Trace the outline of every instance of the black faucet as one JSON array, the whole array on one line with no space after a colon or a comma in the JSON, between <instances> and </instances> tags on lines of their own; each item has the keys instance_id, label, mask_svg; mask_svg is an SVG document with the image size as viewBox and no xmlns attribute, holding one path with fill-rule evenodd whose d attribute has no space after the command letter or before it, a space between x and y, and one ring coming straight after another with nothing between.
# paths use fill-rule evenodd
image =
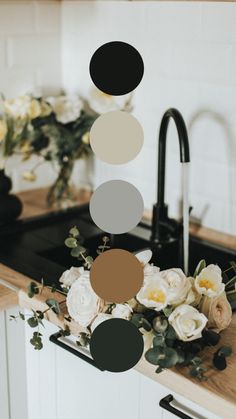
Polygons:
<instances>
[{"instance_id":1,"label":"black faucet","mask_svg":"<svg viewBox=\"0 0 236 419\"><path fill-rule=\"evenodd\" d=\"M183 118L180 112L176 109L170 107L164 114L161 122L159 134L158 159L158 179L157 202L153 207L152 229L151 240L152 244L161 246L180 237L182 233L182 223L180 223L175 220L168 217L168 207L165 203L165 174L166 152L166 143L167 131L170 119L173 118L178 132L180 153L180 163L190 162L189 141L186 126Z\"/></svg>"}]
</instances>

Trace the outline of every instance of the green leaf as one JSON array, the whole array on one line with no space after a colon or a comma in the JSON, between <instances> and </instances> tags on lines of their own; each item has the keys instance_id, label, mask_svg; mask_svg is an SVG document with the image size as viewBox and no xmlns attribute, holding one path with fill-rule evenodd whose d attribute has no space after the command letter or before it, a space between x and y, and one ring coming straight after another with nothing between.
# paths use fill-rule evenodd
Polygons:
<instances>
[{"instance_id":1,"label":"green leaf","mask_svg":"<svg viewBox=\"0 0 236 419\"><path fill-rule=\"evenodd\" d=\"M145 354L145 359L150 363L154 365L160 365L159 362L160 362L160 358L163 357L163 349L158 347L156 347L148 350Z\"/></svg>"},{"instance_id":2,"label":"green leaf","mask_svg":"<svg viewBox=\"0 0 236 419\"><path fill-rule=\"evenodd\" d=\"M142 320L142 326L145 330L149 332L150 331L152 330L152 327L148 320L143 317Z\"/></svg>"},{"instance_id":3,"label":"green leaf","mask_svg":"<svg viewBox=\"0 0 236 419\"><path fill-rule=\"evenodd\" d=\"M28 325L33 328L37 327L39 322L38 323L38 319L35 317L30 317L27 321Z\"/></svg>"},{"instance_id":4,"label":"green leaf","mask_svg":"<svg viewBox=\"0 0 236 419\"><path fill-rule=\"evenodd\" d=\"M163 367L162 369L159 365L158 368L154 371L157 373L161 373L163 371Z\"/></svg>"},{"instance_id":5,"label":"green leaf","mask_svg":"<svg viewBox=\"0 0 236 419\"><path fill-rule=\"evenodd\" d=\"M178 362L178 354L176 350L175 349L166 347L167 348L163 348L164 357L160 359L158 363L160 367L165 368L169 368L177 364Z\"/></svg>"},{"instance_id":6,"label":"green leaf","mask_svg":"<svg viewBox=\"0 0 236 419\"><path fill-rule=\"evenodd\" d=\"M169 326L166 333L166 338L171 340L175 340L176 338L176 333L174 329L170 324Z\"/></svg>"},{"instance_id":7,"label":"green leaf","mask_svg":"<svg viewBox=\"0 0 236 419\"><path fill-rule=\"evenodd\" d=\"M78 258L80 256L80 252L81 253L79 248L77 247L76 247L72 249L70 253L72 257L74 257Z\"/></svg>"},{"instance_id":8,"label":"green leaf","mask_svg":"<svg viewBox=\"0 0 236 419\"><path fill-rule=\"evenodd\" d=\"M169 317L172 312L174 308L172 306L168 306L164 308L163 311L164 315L167 317Z\"/></svg>"},{"instance_id":9,"label":"green leaf","mask_svg":"<svg viewBox=\"0 0 236 419\"><path fill-rule=\"evenodd\" d=\"M131 322L138 328L140 328L142 325L143 314L139 313L135 313L132 315Z\"/></svg>"},{"instance_id":10,"label":"green leaf","mask_svg":"<svg viewBox=\"0 0 236 419\"><path fill-rule=\"evenodd\" d=\"M46 303L51 309L54 313L58 315L59 313L60 315L60 307L58 301L54 299L48 299L47 298Z\"/></svg>"},{"instance_id":11,"label":"green leaf","mask_svg":"<svg viewBox=\"0 0 236 419\"><path fill-rule=\"evenodd\" d=\"M27 287L28 297L33 299L34 295L39 294L39 288L38 284L32 281L32 282L29 283Z\"/></svg>"},{"instance_id":12,"label":"green leaf","mask_svg":"<svg viewBox=\"0 0 236 419\"><path fill-rule=\"evenodd\" d=\"M198 264L196 268L193 276L194 276L195 279L197 275L198 276L202 270L206 267L206 262L203 258Z\"/></svg>"},{"instance_id":13,"label":"green leaf","mask_svg":"<svg viewBox=\"0 0 236 419\"><path fill-rule=\"evenodd\" d=\"M25 315L21 312L19 310L19 317L23 320L25 320Z\"/></svg>"},{"instance_id":14,"label":"green leaf","mask_svg":"<svg viewBox=\"0 0 236 419\"><path fill-rule=\"evenodd\" d=\"M214 346L218 344L220 339L220 334L217 333L212 330L203 330L202 334L206 345Z\"/></svg>"},{"instance_id":15,"label":"green leaf","mask_svg":"<svg viewBox=\"0 0 236 419\"><path fill-rule=\"evenodd\" d=\"M161 336L155 336L153 340L153 345L154 347L161 346L165 346L165 340L163 336L164 335L159 335Z\"/></svg>"},{"instance_id":16,"label":"green leaf","mask_svg":"<svg viewBox=\"0 0 236 419\"><path fill-rule=\"evenodd\" d=\"M69 234L73 236L75 238L77 238L79 235L80 234L78 228L75 226L73 227L69 230Z\"/></svg>"},{"instance_id":17,"label":"green leaf","mask_svg":"<svg viewBox=\"0 0 236 419\"><path fill-rule=\"evenodd\" d=\"M232 348L228 346L222 346L222 347L218 349L218 354L221 355L221 354L225 356L226 357L227 357L231 356L232 352Z\"/></svg>"},{"instance_id":18,"label":"green leaf","mask_svg":"<svg viewBox=\"0 0 236 419\"><path fill-rule=\"evenodd\" d=\"M69 248L73 248L77 247L77 240L75 238L69 237L71 238L67 238L64 243L65 243L65 245Z\"/></svg>"},{"instance_id":19,"label":"green leaf","mask_svg":"<svg viewBox=\"0 0 236 419\"><path fill-rule=\"evenodd\" d=\"M214 354L213 359L213 364L217 369L222 371L222 370L226 369L227 365L226 359L224 355L222 354L218 354L218 351Z\"/></svg>"}]
</instances>

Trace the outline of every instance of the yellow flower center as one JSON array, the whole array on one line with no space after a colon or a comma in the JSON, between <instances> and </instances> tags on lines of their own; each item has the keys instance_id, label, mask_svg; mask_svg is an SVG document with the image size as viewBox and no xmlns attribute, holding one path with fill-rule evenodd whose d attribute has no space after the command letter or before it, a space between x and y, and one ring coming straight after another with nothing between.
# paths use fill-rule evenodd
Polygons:
<instances>
[{"instance_id":1,"label":"yellow flower center","mask_svg":"<svg viewBox=\"0 0 236 419\"><path fill-rule=\"evenodd\" d=\"M166 297L163 291L159 290L155 290L150 292L148 297L149 299L158 303L164 303L166 299Z\"/></svg>"},{"instance_id":2,"label":"yellow flower center","mask_svg":"<svg viewBox=\"0 0 236 419\"><path fill-rule=\"evenodd\" d=\"M215 286L213 282L211 280L204 278L203 278L199 280L199 286L202 288L208 289L215 290Z\"/></svg>"}]
</instances>

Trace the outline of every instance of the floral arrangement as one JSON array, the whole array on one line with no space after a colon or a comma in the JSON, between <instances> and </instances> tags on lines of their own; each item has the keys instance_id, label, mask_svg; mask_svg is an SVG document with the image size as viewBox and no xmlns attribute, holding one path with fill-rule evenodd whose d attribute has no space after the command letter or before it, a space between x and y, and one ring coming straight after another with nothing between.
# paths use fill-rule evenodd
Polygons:
<instances>
[{"instance_id":1,"label":"floral arrangement","mask_svg":"<svg viewBox=\"0 0 236 419\"><path fill-rule=\"evenodd\" d=\"M81 239L78 228L74 227L69 231L69 236L65 241L65 245L70 249L71 255L82 262L84 266L72 267L64 272L60 279L62 290L66 297L65 301L67 306L68 314L65 318L69 321L74 320L83 330L77 338L77 345L89 347L90 336L96 327L102 322L112 318L121 318L132 322L140 329L144 339L144 355L147 361L156 366L156 372L160 373L164 369L176 366L182 367L187 366L191 376L202 380L207 379L206 370L201 352L204 347L218 345L220 338L220 332L228 327L232 318L232 310L226 294L235 293L236 273L236 267L234 261L226 272L222 272L219 266L211 264L207 266L204 260L200 261L193 276L186 276L180 268L161 270L156 266L150 263L152 256L151 250L145 250L135 254L144 269L144 280L143 285L136 297L122 304L116 304L101 300L92 289L90 282L90 268L93 262L92 258L81 244ZM37 311L27 320L30 327L39 327L46 311L52 310L59 315L61 311L60 304L52 298L46 301L48 308L45 312ZM225 369L227 365L226 358L231 355L232 349L227 346L221 346L214 352L212 360L213 366L219 370ZM28 288L28 296L32 297L40 292L43 286L31 281ZM37 350L42 348L41 333L37 330L30 341ZM108 237L103 237L101 244L96 253L100 254L110 248ZM63 336L71 334L67 326L61 333ZM231 269L233 276L229 279L228 274ZM19 313L20 317L24 320L26 315ZM55 291L54 286L51 291Z\"/></svg>"},{"instance_id":2,"label":"floral arrangement","mask_svg":"<svg viewBox=\"0 0 236 419\"><path fill-rule=\"evenodd\" d=\"M32 155L36 155L40 158L35 166L29 171L23 172L23 179L30 181L36 181L36 170L39 165L45 162L52 162L57 173L57 177L48 194L48 204L51 206L56 203L59 207L63 201L75 199L73 190L70 186L71 177L75 162L78 159L88 156L91 152L89 141L89 132L93 123L98 116L100 112L117 109L130 110L130 97L125 97L122 103L116 102L112 96L106 95L97 90L91 92L91 104L76 95L66 95L55 97L39 98L27 95L8 100L3 99L2 104L3 111L0 115L0 168L4 166L4 161L14 154L22 156L22 161L28 160Z\"/></svg>"}]
</instances>

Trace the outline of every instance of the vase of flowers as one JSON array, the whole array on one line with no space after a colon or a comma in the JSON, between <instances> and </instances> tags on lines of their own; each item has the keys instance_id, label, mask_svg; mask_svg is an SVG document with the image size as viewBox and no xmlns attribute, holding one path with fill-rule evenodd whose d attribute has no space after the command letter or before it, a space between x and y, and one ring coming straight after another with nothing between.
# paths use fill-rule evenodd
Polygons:
<instances>
[{"instance_id":1,"label":"vase of flowers","mask_svg":"<svg viewBox=\"0 0 236 419\"><path fill-rule=\"evenodd\" d=\"M4 153L5 158L15 155L20 155L23 161L29 160L32 155L38 156L38 161L32 169L24 172L23 179L33 182L37 177L36 169L45 162L51 162L56 173L56 178L49 190L47 201L49 206L63 207L69 205L76 197L76 192L71 179L75 163L78 159L85 159L92 155L89 140L89 132L93 123L100 113L118 109L131 111L131 95L127 95L121 100L116 100L113 96L107 95L95 88L91 94L91 105L77 95L63 95L56 97L39 98L27 95L8 100L3 100L3 106L4 112L1 119L0 134L7 132L5 136Z\"/></svg>"}]
</instances>

